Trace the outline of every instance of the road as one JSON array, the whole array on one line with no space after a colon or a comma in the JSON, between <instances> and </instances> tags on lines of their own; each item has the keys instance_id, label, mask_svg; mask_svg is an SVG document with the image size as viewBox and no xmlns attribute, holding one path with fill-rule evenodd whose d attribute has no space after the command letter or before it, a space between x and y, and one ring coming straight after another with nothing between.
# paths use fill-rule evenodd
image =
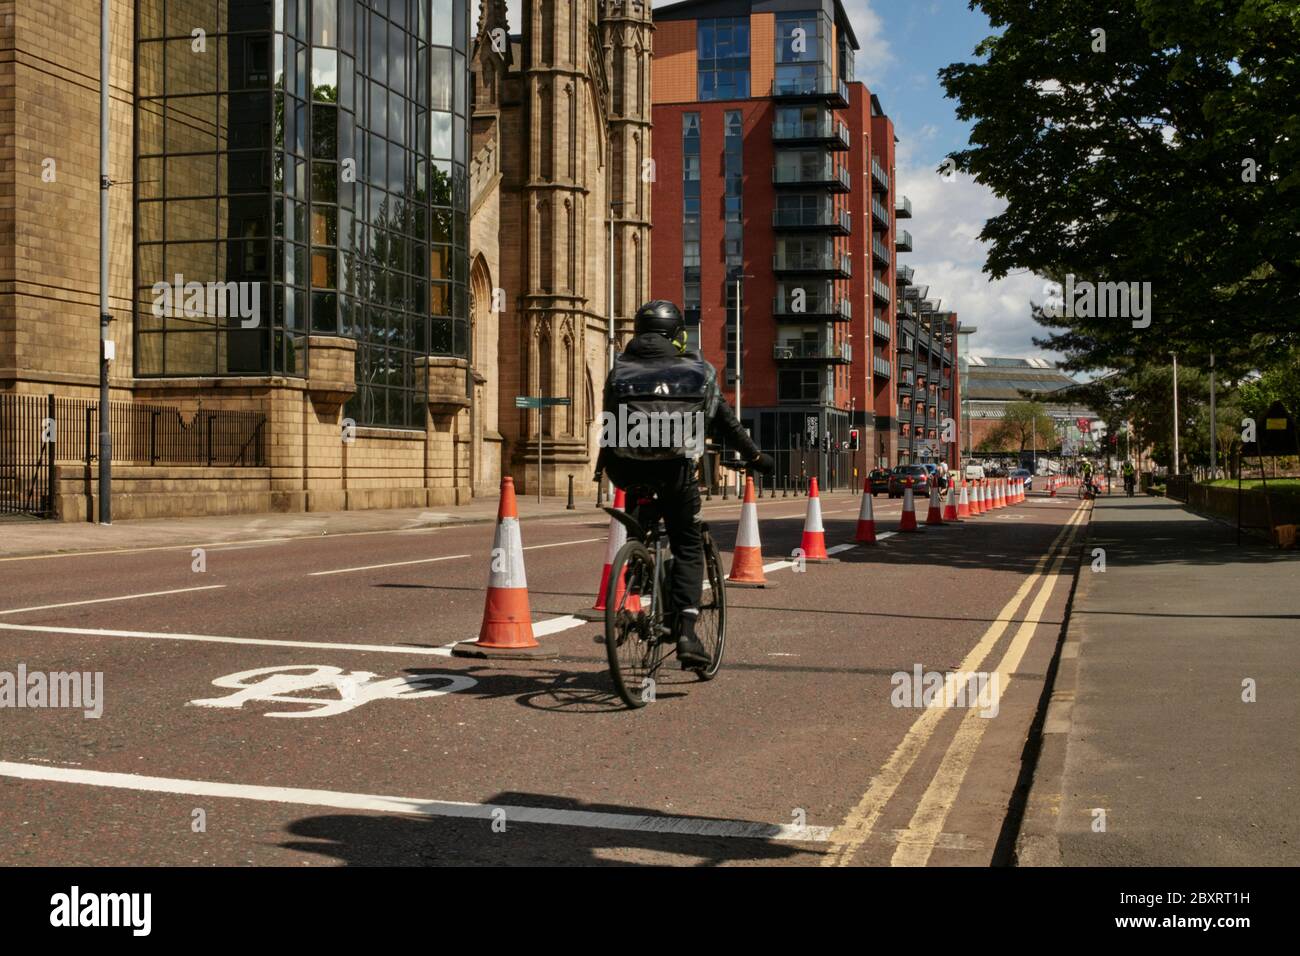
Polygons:
<instances>
[{"instance_id":1,"label":"road","mask_svg":"<svg viewBox=\"0 0 1300 956\"><path fill-rule=\"evenodd\" d=\"M102 717L73 709L5 708L0 717L0 864L384 864L985 865L1010 859L1028 737L1062 626L1089 508L1071 497L1041 497L965 522L854 547L855 495L822 498L831 564L771 571L772 590L730 590L728 658L712 684L670 670L651 705L630 713L609 692L600 628L571 616L591 603L604 555L607 522L595 511L522 523L531 607L539 639L559 653L555 660L512 662L452 658L449 645L477 636L493 530L485 525L226 543L195 553L190 545L0 560L0 671L103 673ZM996 717L991 708L895 706L895 675L918 671L997 674ZM773 564L799 544L805 500L777 498L760 504L764 555ZM739 505L714 500L704 514L723 548L734 542ZM896 529L900 503L875 499L880 531Z\"/></svg>"}]
</instances>

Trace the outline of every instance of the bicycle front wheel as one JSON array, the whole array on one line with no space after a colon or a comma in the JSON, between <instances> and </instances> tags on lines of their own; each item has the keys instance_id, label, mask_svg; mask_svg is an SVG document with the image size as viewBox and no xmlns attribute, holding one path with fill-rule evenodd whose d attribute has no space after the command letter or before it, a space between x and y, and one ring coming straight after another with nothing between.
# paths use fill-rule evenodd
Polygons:
<instances>
[{"instance_id":1,"label":"bicycle front wheel","mask_svg":"<svg viewBox=\"0 0 1300 956\"><path fill-rule=\"evenodd\" d=\"M658 633L660 615L655 600L655 566L653 557L641 542L633 540L623 545L613 559L605 597L605 633L608 662L615 691L629 708L641 708L653 698L653 678L662 662L663 644Z\"/></svg>"},{"instance_id":2,"label":"bicycle front wheel","mask_svg":"<svg viewBox=\"0 0 1300 956\"><path fill-rule=\"evenodd\" d=\"M703 644L710 657L710 664L705 667L695 669L694 673L702 680L712 680L720 668L725 648L726 634L726 589L721 560L715 543L706 529L703 536L705 560L705 580L708 585L702 596L699 616L696 627L697 636Z\"/></svg>"}]
</instances>

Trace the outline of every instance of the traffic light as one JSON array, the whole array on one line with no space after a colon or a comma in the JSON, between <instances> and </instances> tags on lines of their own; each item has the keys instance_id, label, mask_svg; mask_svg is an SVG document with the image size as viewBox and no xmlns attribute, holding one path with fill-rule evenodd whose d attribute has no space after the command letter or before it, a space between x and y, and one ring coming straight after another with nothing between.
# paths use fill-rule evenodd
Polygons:
<instances>
[{"instance_id":1,"label":"traffic light","mask_svg":"<svg viewBox=\"0 0 1300 956\"><path fill-rule=\"evenodd\" d=\"M860 433L858 428L851 428L849 432L849 449L856 452L859 448L860 442Z\"/></svg>"}]
</instances>

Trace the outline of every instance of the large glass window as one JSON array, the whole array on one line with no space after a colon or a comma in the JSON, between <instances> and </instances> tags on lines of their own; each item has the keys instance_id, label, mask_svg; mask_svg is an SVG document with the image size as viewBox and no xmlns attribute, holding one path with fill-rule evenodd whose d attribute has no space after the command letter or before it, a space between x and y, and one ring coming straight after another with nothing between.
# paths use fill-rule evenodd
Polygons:
<instances>
[{"instance_id":1,"label":"large glass window","mask_svg":"<svg viewBox=\"0 0 1300 956\"><path fill-rule=\"evenodd\" d=\"M749 22L747 17L704 19L697 21L697 92L699 100L723 100L748 98L750 94L750 47Z\"/></svg>"},{"instance_id":2,"label":"large glass window","mask_svg":"<svg viewBox=\"0 0 1300 956\"><path fill-rule=\"evenodd\" d=\"M268 374L306 375L310 333L357 338L357 392L345 413L361 424L424 427L426 355L468 355L467 6L447 0L244 0L205 6L186 0L149 0L138 12L136 373L142 376ZM156 308L156 283L236 283L232 303L257 302L259 321L231 309ZM206 49L195 50L191 30L205 29ZM225 291L206 297L222 306Z\"/></svg>"},{"instance_id":3,"label":"large glass window","mask_svg":"<svg viewBox=\"0 0 1300 956\"><path fill-rule=\"evenodd\" d=\"M776 72L775 83L778 94L824 92L831 88L831 54L830 49L831 25L829 17L823 11L803 11L799 12L781 12L776 14Z\"/></svg>"},{"instance_id":4,"label":"large glass window","mask_svg":"<svg viewBox=\"0 0 1300 956\"><path fill-rule=\"evenodd\" d=\"M682 251L683 273L683 310L691 347L699 349L701 251L700 224L701 205L700 192L700 114L695 112L683 113L682 125L683 183L683 244Z\"/></svg>"}]
</instances>

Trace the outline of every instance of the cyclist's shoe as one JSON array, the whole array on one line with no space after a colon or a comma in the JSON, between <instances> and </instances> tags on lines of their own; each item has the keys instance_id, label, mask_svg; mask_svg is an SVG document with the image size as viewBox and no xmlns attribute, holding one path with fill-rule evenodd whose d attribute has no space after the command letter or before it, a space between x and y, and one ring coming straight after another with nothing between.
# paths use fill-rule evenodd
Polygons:
<instances>
[{"instance_id":1,"label":"cyclist's shoe","mask_svg":"<svg viewBox=\"0 0 1300 956\"><path fill-rule=\"evenodd\" d=\"M677 644L677 655L683 670L695 669L708 666L711 662L711 658L704 646L695 633L695 616L683 614L679 618Z\"/></svg>"}]
</instances>

